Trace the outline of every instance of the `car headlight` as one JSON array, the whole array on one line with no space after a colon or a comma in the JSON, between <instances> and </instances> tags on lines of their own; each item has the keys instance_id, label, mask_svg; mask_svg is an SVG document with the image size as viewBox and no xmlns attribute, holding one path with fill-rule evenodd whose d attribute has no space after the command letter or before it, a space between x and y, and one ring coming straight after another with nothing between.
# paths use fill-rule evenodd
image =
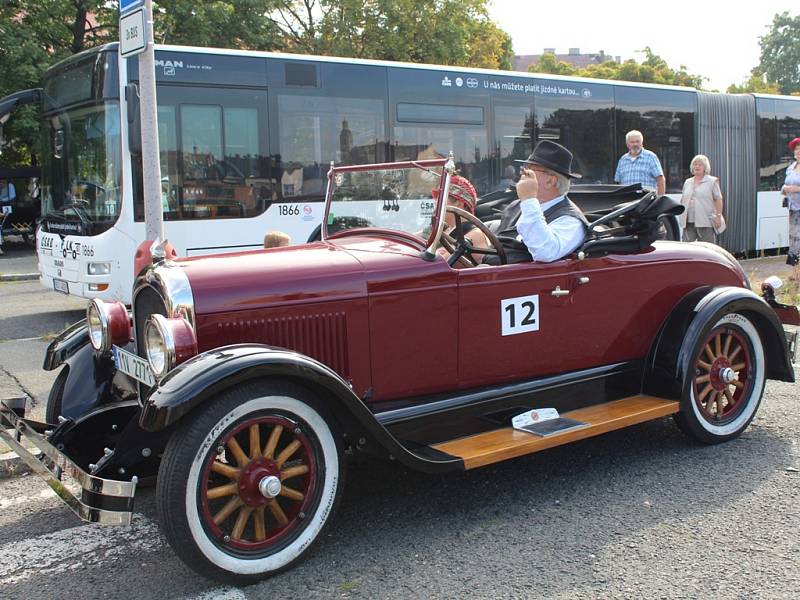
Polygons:
<instances>
[{"instance_id":1,"label":"car headlight","mask_svg":"<svg viewBox=\"0 0 800 600\"><path fill-rule=\"evenodd\" d=\"M177 365L197 354L197 344L193 329L185 319L181 318L168 319L159 314L153 314L148 318L145 328L144 335L145 343L144 347L146 356L154 375L158 379L162 378Z\"/></svg>"},{"instance_id":2,"label":"car headlight","mask_svg":"<svg viewBox=\"0 0 800 600\"><path fill-rule=\"evenodd\" d=\"M111 262L90 262L87 266L87 271L88 275L107 275L111 273Z\"/></svg>"},{"instance_id":3,"label":"car headlight","mask_svg":"<svg viewBox=\"0 0 800 600\"><path fill-rule=\"evenodd\" d=\"M130 339L130 319L125 305L120 302L107 303L98 299L94 299L88 304L86 316L90 342L94 350L101 353L109 352L114 344L125 346Z\"/></svg>"}]
</instances>

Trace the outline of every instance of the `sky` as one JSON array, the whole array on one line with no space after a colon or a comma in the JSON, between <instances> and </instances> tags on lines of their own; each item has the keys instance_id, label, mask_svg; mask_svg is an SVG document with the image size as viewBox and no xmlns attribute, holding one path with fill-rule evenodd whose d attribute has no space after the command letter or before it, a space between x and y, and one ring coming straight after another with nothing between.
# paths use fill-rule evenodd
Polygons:
<instances>
[{"instance_id":1,"label":"sky","mask_svg":"<svg viewBox=\"0 0 800 600\"><path fill-rule=\"evenodd\" d=\"M544 48L555 48L557 53L567 53L569 48L580 48L581 53L594 53L604 50L606 54L640 62L644 59L642 49L648 46L674 69L684 64L689 73L709 78L703 88L724 91L731 83L742 84L748 77L752 68L758 65L760 54L759 38L768 32L775 14L787 11L796 17L800 11L787 1L759 0L733 3L716 0L668 0L664 2L605 2L581 0L542 1L522 0L490 0L490 16L512 38L515 54L541 54Z\"/></svg>"}]
</instances>

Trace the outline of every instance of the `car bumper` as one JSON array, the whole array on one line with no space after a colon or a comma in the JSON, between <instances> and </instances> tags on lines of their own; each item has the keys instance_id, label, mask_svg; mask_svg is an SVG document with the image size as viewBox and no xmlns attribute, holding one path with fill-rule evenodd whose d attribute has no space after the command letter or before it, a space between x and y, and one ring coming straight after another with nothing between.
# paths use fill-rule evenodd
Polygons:
<instances>
[{"instance_id":1,"label":"car bumper","mask_svg":"<svg viewBox=\"0 0 800 600\"><path fill-rule=\"evenodd\" d=\"M110 480L96 477L86 472L61 451L47 441L46 430L52 426L23 418L27 398L0 399L0 438L38 475L50 486L53 491L84 521L112 525L130 525L133 511L133 500L137 483L136 476L130 481ZM77 485L79 492L75 493L64 484L63 476L69 476ZM40 451L38 455L28 450L24 441Z\"/></svg>"}]
</instances>

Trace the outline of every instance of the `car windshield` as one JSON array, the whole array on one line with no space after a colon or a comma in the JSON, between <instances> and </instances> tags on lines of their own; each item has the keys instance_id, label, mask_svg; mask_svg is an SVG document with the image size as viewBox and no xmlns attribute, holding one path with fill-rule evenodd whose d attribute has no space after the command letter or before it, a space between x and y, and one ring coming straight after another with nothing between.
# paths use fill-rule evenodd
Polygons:
<instances>
[{"instance_id":1,"label":"car windshield","mask_svg":"<svg viewBox=\"0 0 800 600\"><path fill-rule=\"evenodd\" d=\"M374 165L358 167L340 167L334 169L325 225L325 237L344 230L370 228L399 232L412 235L424 242L428 241L436 221L437 199L443 183L444 159L392 165Z\"/></svg>"},{"instance_id":2,"label":"car windshield","mask_svg":"<svg viewBox=\"0 0 800 600\"><path fill-rule=\"evenodd\" d=\"M121 151L119 106L117 102L108 102L104 104L74 109L54 114L45 118L44 160L42 194L42 213L62 212L65 217L92 224L94 234L113 225L119 214L121 203Z\"/></svg>"}]
</instances>

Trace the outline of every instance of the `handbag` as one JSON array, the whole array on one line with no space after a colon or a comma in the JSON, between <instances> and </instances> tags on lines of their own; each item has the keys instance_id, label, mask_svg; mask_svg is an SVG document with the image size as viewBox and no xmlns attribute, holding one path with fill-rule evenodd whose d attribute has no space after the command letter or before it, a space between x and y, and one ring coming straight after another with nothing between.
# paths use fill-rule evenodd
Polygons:
<instances>
[{"instance_id":1,"label":"handbag","mask_svg":"<svg viewBox=\"0 0 800 600\"><path fill-rule=\"evenodd\" d=\"M721 234L726 230L727 226L725 219L723 215L720 215L720 222L719 227L713 227L714 231L716 235L720 235Z\"/></svg>"},{"instance_id":2,"label":"handbag","mask_svg":"<svg viewBox=\"0 0 800 600\"><path fill-rule=\"evenodd\" d=\"M782 207L784 208L788 208L788 198L787 196L783 196L782 199Z\"/></svg>"}]
</instances>

